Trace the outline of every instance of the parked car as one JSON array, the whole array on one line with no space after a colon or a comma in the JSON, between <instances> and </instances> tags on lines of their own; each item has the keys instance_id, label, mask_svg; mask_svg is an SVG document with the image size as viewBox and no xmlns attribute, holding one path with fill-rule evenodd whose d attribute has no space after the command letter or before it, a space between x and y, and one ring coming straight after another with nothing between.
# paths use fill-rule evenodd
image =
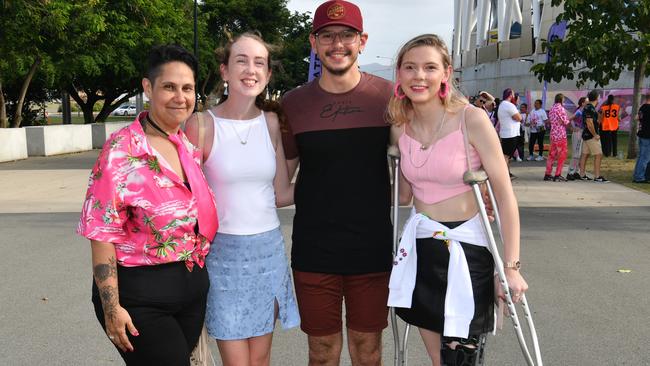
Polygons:
<instances>
[{"instance_id":1,"label":"parked car","mask_svg":"<svg viewBox=\"0 0 650 366\"><path fill-rule=\"evenodd\" d=\"M122 105L116 109L111 113L114 115L119 116L123 116L136 115L137 111L135 105Z\"/></svg>"}]
</instances>

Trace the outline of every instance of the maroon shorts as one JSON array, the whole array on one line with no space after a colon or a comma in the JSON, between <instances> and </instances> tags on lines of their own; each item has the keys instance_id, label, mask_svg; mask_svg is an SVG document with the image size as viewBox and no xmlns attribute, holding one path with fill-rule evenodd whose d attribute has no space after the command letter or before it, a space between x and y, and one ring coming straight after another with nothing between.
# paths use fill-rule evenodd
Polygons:
<instances>
[{"instance_id":1,"label":"maroon shorts","mask_svg":"<svg viewBox=\"0 0 650 366\"><path fill-rule=\"evenodd\" d=\"M381 332L388 324L387 320L388 312L387 301L390 272L385 272L355 275L345 275L304 272L293 270L297 299L301 320L301 329L310 336L324 336L342 332L342 303L345 298L346 316L346 327L359 332L374 333Z\"/></svg>"}]
</instances>

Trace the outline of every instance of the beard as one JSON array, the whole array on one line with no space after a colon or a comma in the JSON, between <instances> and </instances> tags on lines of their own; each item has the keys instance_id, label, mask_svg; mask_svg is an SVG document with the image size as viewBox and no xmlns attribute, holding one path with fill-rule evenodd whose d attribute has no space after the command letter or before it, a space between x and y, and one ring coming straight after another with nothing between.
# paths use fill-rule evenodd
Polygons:
<instances>
[{"instance_id":1,"label":"beard","mask_svg":"<svg viewBox=\"0 0 650 366\"><path fill-rule=\"evenodd\" d=\"M340 76L345 74L354 66L357 59L358 55L352 58L350 63L346 66L338 68L333 67L326 62L326 58L321 58L321 66L327 70L331 74L336 76ZM351 56L353 52L347 50L344 56ZM332 52L325 52L325 56L329 56Z\"/></svg>"}]
</instances>

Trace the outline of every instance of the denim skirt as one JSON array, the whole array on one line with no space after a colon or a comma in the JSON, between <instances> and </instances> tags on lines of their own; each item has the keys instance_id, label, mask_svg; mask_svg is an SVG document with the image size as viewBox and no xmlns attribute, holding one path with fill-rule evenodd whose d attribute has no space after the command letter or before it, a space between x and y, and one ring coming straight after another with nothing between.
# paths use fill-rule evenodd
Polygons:
<instances>
[{"instance_id":1,"label":"denim skirt","mask_svg":"<svg viewBox=\"0 0 650 366\"><path fill-rule=\"evenodd\" d=\"M274 308L276 301L278 306L278 318L284 329L298 326L300 321L282 235L279 227L266 232L250 235L237 235L217 233L206 260L210 280L205 321L209 336L221 340L235 340L264 335L272 332L275 324Z\"/></svg>"}]
</instances>

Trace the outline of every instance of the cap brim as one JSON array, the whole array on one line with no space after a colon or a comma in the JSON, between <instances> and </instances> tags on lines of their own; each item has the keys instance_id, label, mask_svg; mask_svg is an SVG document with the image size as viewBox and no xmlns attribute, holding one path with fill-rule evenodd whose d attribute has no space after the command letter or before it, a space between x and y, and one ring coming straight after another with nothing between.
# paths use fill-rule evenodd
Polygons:
<instances>
[{"instance_id":1,"label":"cap brim","mask_svg":"<svg viewBox=\"0 0 650 366\"><path fill-rule=\"evenodd\" d=\"M313 34L318 32L320 30L328 26L333 26L337 25L342 26L346 26L355 30L359 32L363 32L363 30L358 28L354 25L350 23L346 22L336 21L332 21L322 25L318 28L317 29L313 29L311 33Z\"/></svg>"}]
</instances>

